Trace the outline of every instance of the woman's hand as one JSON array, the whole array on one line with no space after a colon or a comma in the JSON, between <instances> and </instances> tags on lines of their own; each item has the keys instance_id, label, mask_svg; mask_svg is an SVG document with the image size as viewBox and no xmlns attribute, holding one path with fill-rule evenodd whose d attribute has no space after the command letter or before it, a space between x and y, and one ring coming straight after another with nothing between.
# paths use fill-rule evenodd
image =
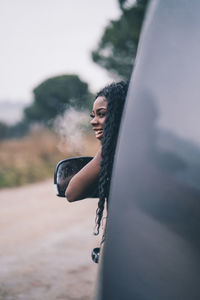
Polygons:
<instances>
[{"instance_id":1,"label":"woman's hand","mask_svg":"<svg viewBox=\"0 0 200 300\"><path fill-rule=\"evenodd\" d=\"M65 192L65 195L68 201L71 202L79 200L84 199L91 187L94 184L98 181L99 174L100 170L101 156L101 147L93 159L75 175L74 176L69 183L69 184Z\"/></svg>"}]
</instances>

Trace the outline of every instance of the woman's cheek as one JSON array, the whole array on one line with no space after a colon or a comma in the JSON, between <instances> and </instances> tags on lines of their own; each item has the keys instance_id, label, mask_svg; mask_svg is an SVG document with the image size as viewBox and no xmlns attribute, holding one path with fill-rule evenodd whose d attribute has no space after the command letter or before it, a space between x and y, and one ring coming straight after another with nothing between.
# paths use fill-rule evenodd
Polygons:
<instances>
[{"instance_id":1,"label":"woman's cheek","mask_svg":"<svg viewBox=\"0 0 200 300\"><path fill-rule=\"evenodd\" d=\"M102 121L103 126L104 125L106 118L105 116Z\"/></svg>"}]
</instances>

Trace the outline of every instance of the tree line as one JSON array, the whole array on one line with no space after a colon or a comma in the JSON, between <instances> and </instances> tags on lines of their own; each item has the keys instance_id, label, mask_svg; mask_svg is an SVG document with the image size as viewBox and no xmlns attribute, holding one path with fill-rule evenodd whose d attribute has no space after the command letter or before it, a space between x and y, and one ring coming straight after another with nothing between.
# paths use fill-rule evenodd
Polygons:
<instances>
[{"instance_id":1,"label":"tree line","mask_svg":"<svg viewBox=\"0 0 200 300\"><path fill-rule=\"evenodd\" d=\"M22 120L14 125L10 126L0 121L0 139L19 137L28 133L33 124L38 123L48 127L52 126L53 122L58 115L62 115L70 106L78 110L87 110L91 109L93 97L87 83L83 81L75 74L67 74L49 78L37 86L33 91L34 98L32 103L24 109ZM117 20L113 20L106 26L97 46L91 53L92 61L108 71L111 77L117 80L129 80L133 69L141 30L146 10L148 4L148 0L137 0L131 5L129 0L118 0L118 4L121 12L120 16Z\"/></svg>"}]
</instances>

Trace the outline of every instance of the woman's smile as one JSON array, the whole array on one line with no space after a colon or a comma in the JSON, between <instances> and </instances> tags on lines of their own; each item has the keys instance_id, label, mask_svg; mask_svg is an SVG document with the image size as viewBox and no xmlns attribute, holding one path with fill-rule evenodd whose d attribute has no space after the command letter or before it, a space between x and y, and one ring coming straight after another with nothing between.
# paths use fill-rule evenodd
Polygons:
<instances>
[{"instance_id":1,"label":"woman's smile","mask_svg":"<svg viewBox=\"0 0 200 300\"><path fill-rule=\"evenodd\" d=\"M93 128L93 129L95 132L95 134L97 139L101 139L103 135L103 129L97 129Z\"/></svg>"}]
</instances>

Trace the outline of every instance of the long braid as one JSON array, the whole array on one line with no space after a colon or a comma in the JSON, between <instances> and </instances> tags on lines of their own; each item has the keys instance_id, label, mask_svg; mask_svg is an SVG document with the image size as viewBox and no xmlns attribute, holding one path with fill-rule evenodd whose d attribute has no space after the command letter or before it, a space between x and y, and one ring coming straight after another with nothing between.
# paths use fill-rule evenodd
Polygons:
<instances>
[{"instance_id":1,"label":"long braid","mask_svg":"<svg viewBox=\"0 0 200 300\"><path fill-rule=\"evenodd\" d=\"M95 234L98 234L103 214L105 204L106 200L108 205L108 200L110 184L111 177L114 158L115 151L120 123L122 113L127 91L128 84L122 81L123 82L114 83L105 88L97 94L96 98L99 96L104 96L107 101L107 113L105 122L104 127L103 139L102 144L102 156L100 173L99 180L99 196L98 207L96 213L96 230Z\"/></svg>"}]
</instances>

